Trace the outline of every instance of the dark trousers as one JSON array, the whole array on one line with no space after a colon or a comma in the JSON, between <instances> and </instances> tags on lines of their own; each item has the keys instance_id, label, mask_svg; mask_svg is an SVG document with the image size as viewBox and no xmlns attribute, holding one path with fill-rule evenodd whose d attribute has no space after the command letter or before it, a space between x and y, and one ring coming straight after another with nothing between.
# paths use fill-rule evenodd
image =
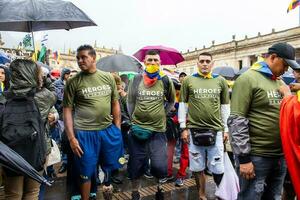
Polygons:
<instances>
[{"instance_id":1,"label":"dark trousers","mask_svg":"<svg viewBox=\"0 0 300 200\"><path fill-rule=\"evenodd\" d=\"M136 138L130 133L128 138L129 150L129 173L132 179L136 179L140 177L140 176L144 174L145 164L148 160L146 159L150 159L150 167L151 173L154 177L159 178L163 178L167 176L167 139L164 133L154 132L149 139L144 141Z\"/></svg>"},{"instance_id":2,"label":"dark trousers","mask_svg":"<svg viewBox=\"0 0 300 200\"><path fill-rule=\"evenodd\" d=\"M255 174L255 179L247 180L239 176L240 185L240 192L238 196L238 200L259 200L264 199L281 200L281 196L283 185L284 180L287 168L286 169L286 164L285 160L283 156L277 157L271 157L251 156L251 159L254 166ZM237 174L239 175L239 165L237 161Z\"/></svg>"}]
</instances>

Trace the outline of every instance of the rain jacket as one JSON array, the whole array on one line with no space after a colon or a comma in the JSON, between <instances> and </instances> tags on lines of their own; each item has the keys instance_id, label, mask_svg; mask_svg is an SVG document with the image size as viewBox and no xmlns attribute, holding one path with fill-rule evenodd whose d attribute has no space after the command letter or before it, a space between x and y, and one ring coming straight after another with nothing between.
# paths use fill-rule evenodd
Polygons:
<instances>
[{"instance_id":1,"label":"rain jacket","mask_svg":"<svg viewBox=\"0 0 300 200\"><path fill-rule=\"evenodd\" d=\"M64 90L65 84L63 78L64 80L64 75L69 73L72 71L68 70L70 69L64 68L61 73L61 77L57 80L54 83L55 90L57 98L57 103L56 101L55 107L57 110L59 114L61 121L63 117L62 116L63 107L62 104L64 94Z\"/></svg>"},{"instance_id":2,"label":"rain jacket","mask_svg":"<svg viewBox=\"0 0 300 200\"><path fill-rule=\"evenodd\" d=\"M45 80L44 86L47 86L49 89L45 87L38 89L38 69L37 65L32 65L31 61L23 60L16 60L14 64L10 66L11 74L11 86L8 91L16 95L25 95L32 90L36 91L34 99L35 99L43 120L45 123L45 135L47 143L47 149L48 151L50 146L49 133L49 125L47 119L49 112L57 113L53 108L56 98L54 88L49 81Z\"/></svg>"}]
</instances>

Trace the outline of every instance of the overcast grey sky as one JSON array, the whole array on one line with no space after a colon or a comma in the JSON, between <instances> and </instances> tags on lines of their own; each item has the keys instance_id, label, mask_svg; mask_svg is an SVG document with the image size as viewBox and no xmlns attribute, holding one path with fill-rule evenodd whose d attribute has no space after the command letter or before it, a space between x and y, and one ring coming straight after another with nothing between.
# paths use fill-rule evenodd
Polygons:
<instances>
[{"instance_id":1,"label":"overcast grey sky","mask_svg":"<svg viewBox=\"0 0 300 200\"><path fill-rule=\"evenodd\" d=\"M67 51L69 48L76 49L79 45L87 43L93 45L95 40L97 40L97 45L118 49L120 45L124 53L128 54L132 54L140 48L147 45L164 45L172 47L184 52L188 49L201 48L205 45L208 47L213 39L218 44L231 40L234 33L237 39L241 39L248 35L248 37L256 36L259 31L262 34L270 33L273 27L277 31L294 27L299 25L299 7L287 14L286 10L291 0L105 0L70 0L99 25L96 27L87 27L66 31L62 30L56 31L47 31L48 35L48 47L54 50ZM7 47L17 46L26 33L5 32L1 32Z\"/></svg>"}]
</instances>

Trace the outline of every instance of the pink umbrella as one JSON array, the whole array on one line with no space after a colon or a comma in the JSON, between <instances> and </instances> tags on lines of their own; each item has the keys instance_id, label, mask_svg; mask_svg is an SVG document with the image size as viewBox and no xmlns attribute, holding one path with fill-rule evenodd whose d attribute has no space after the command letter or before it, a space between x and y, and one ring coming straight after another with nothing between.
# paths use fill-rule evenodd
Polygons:
<instances>
[{"instance_id":1,"label":"pink umbrella","mask_svg":"<svg viewBox=\"0 0 300 200\"><path fill-rule=\"evenodd\" d=\"M184 61L184 59L180 52L179 53L176 49L163 46L159 45L160 46L148 46L144 47L135 53L134 56L139 60L144 62L145 54L148 50L156 50L160 52L161 64L164 65L175 65L183 61Z\"/></svg>"}]
</instances>

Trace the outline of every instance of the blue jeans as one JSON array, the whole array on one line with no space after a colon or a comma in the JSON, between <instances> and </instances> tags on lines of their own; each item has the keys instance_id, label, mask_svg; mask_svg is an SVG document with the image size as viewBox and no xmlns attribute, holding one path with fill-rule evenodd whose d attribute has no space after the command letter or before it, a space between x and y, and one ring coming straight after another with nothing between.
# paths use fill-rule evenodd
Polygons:
<instances>
[{"instance_id":1,"label":"blue jeans","mask_svg":"<svg viewBox=\"0 0 300 200\"><path fill-rule=\"evenodd\" d=\"M254 166L255 174L255 179L247 180L240 176L239 169L239 164L237 161L237 174L239 175L240 187L240 191L238 195L238 200L257 200L264 199L277 200L281 200L281 194L284 180L287 169L285 160L283 156L277 157L271 157L251 156L251 159Z\"/></svg>"}]
</instances>

